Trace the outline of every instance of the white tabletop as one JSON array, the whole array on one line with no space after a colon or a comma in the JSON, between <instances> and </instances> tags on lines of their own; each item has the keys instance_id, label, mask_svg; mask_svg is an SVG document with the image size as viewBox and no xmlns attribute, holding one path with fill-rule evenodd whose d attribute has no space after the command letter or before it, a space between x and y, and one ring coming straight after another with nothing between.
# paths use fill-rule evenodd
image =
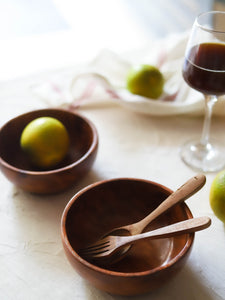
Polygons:
<instances>
[{"instance_id":1,"label":"white tabletop","mask_svg":"<svg viewBox=\"0 0 225 300\"><path fill-rule=\"evenodd\" d=\"M182 115L178 116L154 116L137 113L109 100L106 96L98 103L81 106L78 111L87 117L96 125L99 135L99 149L96 160L90 173L80 182L59 195L41 196L29 194L15 187L0 173L0 299L6 300L77 299L121 300L126 298L110 295L97 289L84 280L73 270L64 253L60 236L60 219L65 206L73 195L88 184L104 179L119 177L133 177L147 179L158 182L174 190L197 173L184 165L179 156L179 147L188 139L201 133L203 119L199 116ZM0 80L10 80L0 82L0 127L12 117L30 110L48 107L49 103L36 96L31 88L34 84L50 79L54 75L61 75L67 68L76 70L76 64L88 58L94 57L101 47L101 39L97 47L93 46L91 50L80 46L77 50L78 59L73 54L76 49L76 42L71 43L72 31L62 31L55 33L7 40L2 46L1 65L3 66ZM130 297L136 300L181 300L218 300L225 299L225 229L224 224L215 217L209 205L209 195L210 187L216 173L206 174L207 182L203 189L186 201L195 217L206 215L212 218L212 226L206 230L197 233L191 254L183 270L162 288L144 296ZM212 136L224 141L225 120L223 116L215 116L212 123ZM135 44L129 36L127 46L131 47ZM119 49L115 46L115 50L127 50L124 43ZM140 36L139 42L144 41L146 37ZM136 34L143 31L136 27ZM46 43L50 46L43 50ZM30 51L23 52L28 46ZM31 53L40 53L33 57ZM64 71L60 69L57 67L65 67ZM70 49L65 47L72 44Z\"/></svg>"},{"instance_id":2,"label":"white tabletop","mask_svg":"<svg viewBox=\"0 0 225 300\"><path fill-rule=\"evenodd\" d=\"M119 177L133 177L149 179L163 184L171 189L175 189L196 173L184 165L179 156L179 146L192 136L200 133L202 125L202 117L181 116L165 117L160 117L138 114L106 100L104 105L88 105L80 108L78 111L93 121L97 128L100 142L98 155L91 171L81 182L62 194L51 196L40 196L27 193L15 187L0 173L0 181L1 198L0 205L0 299L63 299L67 298L76 299L122 299L124 298L109 295L96 289L82 279L72 268L65 257L60 237L60 219L65 205L77 191L89 184L103 179ZM186 201L195 217L206 215L212 218L212 224L210 228L204 231L196 233L196 237L191 255L184 269L178 275L162 288L148 295L133 299L181 299L185 300L196 299L200 300L225 299L225 284L224 280L225 268L225 239L224 224L215 217L209 205L209 194L210 186L215 174L207 174L207 182L203 189ZM0 101L4 109L0 110L1 125L6 121L16 115L32 109L46 107L45 103L34 96L28 87L35 77L10 83L0 92ZM217 117L213 119L212 130L212 135L224 141L224 118Z\"/></svg>"}]
</instances>

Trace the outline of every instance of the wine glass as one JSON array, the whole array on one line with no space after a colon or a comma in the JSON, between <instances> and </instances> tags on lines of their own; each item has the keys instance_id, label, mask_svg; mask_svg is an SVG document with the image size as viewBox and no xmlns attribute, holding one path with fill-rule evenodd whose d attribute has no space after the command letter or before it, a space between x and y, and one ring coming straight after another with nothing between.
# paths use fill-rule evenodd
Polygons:
<instances>
[{"instance_id":1,"label":"wine glass","mask_svg":"<svg viewBox=\"0 0 225 300\"><path fill-rule=\"evenodd\" d=\"M205 172L215 172L225 167L225 148L222 142L211 140L209 137L212 112L214 104L219 100L218 97L225 94L225 12L217 11L210 11L199 15L194 22L188 43L186 49L185 58L183 66L183 77L189 86L194 89L203 93L205 100L205 116L202 134L200 140L193 140L186 143L181 149L180 154L182 159L186 164L194 169Z\"/></svg>"}]
</instances>

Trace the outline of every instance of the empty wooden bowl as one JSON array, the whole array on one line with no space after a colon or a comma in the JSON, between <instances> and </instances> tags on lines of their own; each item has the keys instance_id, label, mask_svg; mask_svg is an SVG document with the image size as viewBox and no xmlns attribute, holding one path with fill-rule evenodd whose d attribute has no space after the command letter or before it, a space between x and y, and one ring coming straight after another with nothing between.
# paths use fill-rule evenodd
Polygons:
<instances>
[{"instance_id":1,"label":"empty wooden bowl","mask_svg":"<svg viewBox=\"0 0 225 300\"><path fill-rule=\"evenodd\" d=\"M172 191L164 186L157 183L145 180L128 178L121 178L98 182L87 187L76 194L69 202L65 208L62 216L61 229L62 242L68 259L76 271L84 278L96 287L109 293L123 295L135 295L145 293L153 290L161 286L182 268L190 252L194 238L194 233L169 238L140 241L134 244L123 259L111 265L105 266L98 265L88 262L78 254L80 248L84 248L99 239L102 235L116 227L136 222L143 218L158 206ZM184 202L175 206L152 222L146 229L147 231L180 221L193 217L188 207Z\"/></svg>"},{"instance_id":2,"label":"empty wooden bowl","mask_svg":"<svg viewBox=\"0 0 225 300\"><path fill-rule=\"evenodd\" d=\"M14 184L24 190L35 193L43 194L56 193L64 190L74 184L89 171L96 157L98 145L98 135L95 126L86 118L78 114L59 109L44 109L33 111L17 116L6 123L0 130L0 168L4 175ZM53 168L44 171L36 169L30 164L27 157L20 148L20 139L22 131L27 124L34 119L42 116L47 116L56 118L64 124L69 134L70 142L70 146L67 155L62 162Z\"/></svg>"}]
</instances>

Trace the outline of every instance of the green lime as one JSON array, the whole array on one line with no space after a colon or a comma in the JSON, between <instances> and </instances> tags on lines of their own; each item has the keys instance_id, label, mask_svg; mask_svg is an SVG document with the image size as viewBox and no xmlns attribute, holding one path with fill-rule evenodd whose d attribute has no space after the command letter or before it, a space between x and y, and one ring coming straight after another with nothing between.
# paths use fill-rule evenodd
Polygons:
<instances>
[{"instance_id":1,"label":"green lime","mask_svg":"<svg viewBox=\"0 0 225 300\"><path fill-rule=\"evenodd\" d=\"M139 95L150 98L155 99L159 98L163 92L164 84L164 78L162 74L158 68L154 66L148 65L138 65L140 66L133 67L129 72L127 78L127 88L131 93Z\"/></svg>"},{"instance_id":2,"label":"green lime","mask_svg":"<svg viewBox=\"0 0 225 300\"><path fill-rule=\"evenodd\" d=\"M69 136L67 130L63 124L58 119L50 117L40 117L30 122L24 129L21 135L20 142L21 148L27 155L32 164L38 167L46 169L51 167L59 163L64 158L67 153L69 146Z\"/></svg>"},{"instance_id":3,"label":"green lime","mask_svg":"<svg viewBox=\"0 0 225 300\"><path fill-rule=\"evenodd\" d=\"M225 169L217 174L212 183L210 191L210 204L212 209L214 213L221 221L225 223Z\"/></svg>"}]
</instances>

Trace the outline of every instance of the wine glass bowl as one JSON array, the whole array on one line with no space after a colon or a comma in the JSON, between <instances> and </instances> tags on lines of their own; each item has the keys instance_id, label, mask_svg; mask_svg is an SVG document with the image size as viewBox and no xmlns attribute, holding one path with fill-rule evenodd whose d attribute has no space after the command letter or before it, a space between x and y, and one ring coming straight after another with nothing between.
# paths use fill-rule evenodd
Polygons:
<instances>
[{"instance_id":1,"label":"wine glass bowl","mask_svg":"<svg viewBox=\"0 0 225 300\"><path fill-rule=\"evenodd\" d=\"M186 49L185 57L182 70L183 78L190 87L204 94L205 102L205 117L201 139L187 142L181 149L181 158L187 165L199 171L212 172L222 169L225 165L225 148L222 142L216 141L210 139L210 128L212 112L214 104L218 101L218 97L225 94L225 12L213 11L201 14L197 17L194 23Z\"/></svg>"}]
</instances>

